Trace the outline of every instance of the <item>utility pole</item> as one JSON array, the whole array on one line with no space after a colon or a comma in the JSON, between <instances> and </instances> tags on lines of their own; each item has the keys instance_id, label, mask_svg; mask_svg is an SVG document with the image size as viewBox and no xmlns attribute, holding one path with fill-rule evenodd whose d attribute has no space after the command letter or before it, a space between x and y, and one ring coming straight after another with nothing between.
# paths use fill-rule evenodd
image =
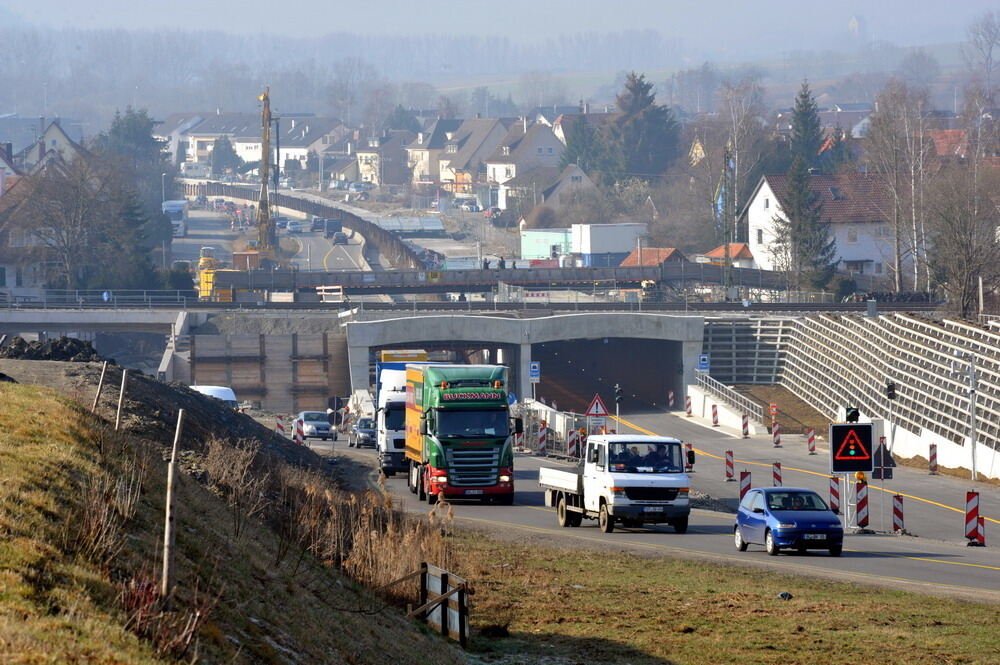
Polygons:
<instances>
[{"instance_id":1,"label":"utility pole","mask_svg":"<svg viewBox=\"0 0 1000 665\"><path fill-rule=\"evenodd\" d=\"M732 264L731 249L731 223L735 222L733 208L734 199L732 189L734 185L731 170L732 154L728 143L724 155L724 192L723 221L725 225L724 234L724 256L723 279L724 297L725 301L729 301L732 278L731 271Z\"/></svg>"}]
</instances>

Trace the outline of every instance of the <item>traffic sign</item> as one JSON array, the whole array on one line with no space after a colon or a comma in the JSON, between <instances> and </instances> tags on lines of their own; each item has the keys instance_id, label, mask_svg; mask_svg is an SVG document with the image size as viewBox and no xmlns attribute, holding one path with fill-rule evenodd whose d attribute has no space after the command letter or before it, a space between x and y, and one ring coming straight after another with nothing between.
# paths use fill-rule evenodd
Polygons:
<instances>
[{"instance_id":1,"label":"traffic sign","mask_svg":"<svg viewBox=\"0 0 1000 665\"><path fill-rule=\"evenodd\" d=\"M884 444L880 443L877 448L874 455L874 468L872 472L873 479L890 480L894 477L892 469L896 467L896 463Z\"/></svg>"},{"instance_id":2,"label":"traffic sign","mask_svg":"<svg viewBox=\"0 0 1000 665\"><path fill-rule=\"evenodd\" d=\"M593 417L603 417L609 415L608 409L601 398L599 394L595 394L593 399L585 414L586 416Z\"/></svg>"},{"instance_id":3,"label":"traffic sign","mask_svg":"<svg viewBox=\"0 0 1000 665\"><path fill-rule=\"evenodd\" d=\"M511 392L509 392L507 400L509 405L513 405L517 403L517 397L515 393Z\"/></svg>"},{"instance_id":4,"label":"traffic sign","mask_svg":"<svg viewBox=\"0 0 1000 665\"><path fill-rule=\"evenodd\" d=\"M530 383L539 383L540 381L541 366L539 361L531 361L529 364L529 377Z\"/></svg>"},{"instance_id":5,"label":"traffic sign","mask_svg":"<svg viewBox=\"0 0 1000 665\"><path fill-rule=\"evenodd\" d=\"M849 473L858 471L871 473L874 467L873 447L874 427L871 423L853 423L849 424L831 424L829 428L829 436L831 456L831 473Z\"/></svg>"},{"instance_id":6,"label":"traffic sign","mask_svg":"<svg viewBox=\"0 0 1000 665\"><path fill-rule=\"evenodd\" d=\"M710 370L710 354L700 354L698 362L698 371L709 372Z\"/></svg>"}]
</instances>

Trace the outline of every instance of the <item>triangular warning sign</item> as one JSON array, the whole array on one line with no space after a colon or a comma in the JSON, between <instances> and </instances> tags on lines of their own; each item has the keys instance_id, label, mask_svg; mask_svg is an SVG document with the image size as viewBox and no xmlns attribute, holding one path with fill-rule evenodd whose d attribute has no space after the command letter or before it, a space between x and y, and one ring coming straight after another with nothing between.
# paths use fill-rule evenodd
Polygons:
<instances>
[{"instance_id":1,"label":"triangular warning sign","mask_svg":"<svg viewBox=\"0 0 1000 665\"><path fill-rule=\"evenodd\" d=\"M891 454L883 444L880 444L876 450L874 459L876 467L893 468L897 466L895 461Z\"/></svg>"},{"instance_id":2,"label":"triangular warning sign","mask_svg":"<svg viewBox=\"0 0 1000 665\"><path fill-rule=\"evenodd\" d=\"M858 460L869 459L871 455L870 451L864 445L855 430L851 429L844 438L836 452L835 459L840 460Z\"/></svg>"},{"instance_id":3,"label":"triangular warning sign","mask_svg":"<svg viewBox=\"0 0 1000 665\"><path fill-rule=\"evenodd\" d=\"M593 399L585 414L586 416L597 417L608 416L609 414L607 408L599 394L595 394Z\"/></svg>"}]
</instances>

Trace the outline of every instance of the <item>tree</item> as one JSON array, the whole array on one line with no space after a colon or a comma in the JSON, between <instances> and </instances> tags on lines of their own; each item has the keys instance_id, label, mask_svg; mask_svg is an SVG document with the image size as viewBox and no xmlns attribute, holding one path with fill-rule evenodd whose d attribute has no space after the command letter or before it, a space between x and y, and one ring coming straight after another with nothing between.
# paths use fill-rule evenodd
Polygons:
<instances>
[{"instance_id":1,"label":"tree","mask_svg":"<svg viewBox=\"0 0 1000 665\"><path fill-rule=\"evenodd\" d=\"M566 147L563 151L560 160L560 169L564 169L571 164L575 164L594 179L598 173L607 172L611 166L610 158L607 145L601 134L595 126L589 122L586 115L575 115L564 118L566 129Z\"/></svg>"},{"instance_id":2,"label":"tree","mask_svg":"<svg viewBox=\"0 0 1000 665\"><path fill-rule=\"evenodd\" d=\"M822 207L815 192L811 188L811 177L805 161L800 157L795 157L787 178L787 189L782 205L782 215L776 215L773 220L776 239L773 251L776 265L786 272L790 290L801 291L804 286L824 288L834 273L836 250L835 242L830 236L828 223L822 221L821 216Z\"/></svg>"},{"instance_id":3,"label":"tree","mask_svg":"<svg viewBox=\"0 0 1000 665\"><path fill-rule=\"evenodd\" d=\"M756 179L752 180L751 175L760 176L754 172L764 156L766 140L762 116L764 112L763 89L758 76L750 75L735 81L726 81L721 88L722 114L726 122L728 136L726 142L731 163L722 165L722 169L731 169L732 190L723 231L727 225L734 235L723 232L722 242L733 241L737 235L735 227L736 217L740 214L744 195L749 196L749 190L756 185Z\"/></svg>"},{"instance_id":4,"label":"tree","mask_svg":"<svg viewBox=\"0 0 1000 665\"><path fill-rule=\"evenodd\" d=\"M236 172L243 166L243 161L234 149L230 140L228 137L223 136L218 138L213 142L212 157L212 172L213 176L217 176L222 175L231 171Z\"/></svg>"},{"instance_id":5,"label":"tree","mask_svg":"<svg viewBox=\"0 0 1000 665\"><path fill-rule=\"evenodd\" d=\"M384 129L406 130L416 133L421 132L421 126L415 115L398 103L386 118L383 124Z\"/></svg>"},{"instance_id":6,"label":"tree","mask_svg":"<svg viewBox=\"0 0 1000 665\"><path fill-rule=\"evenodd\" d=\"M842 128L838 124L834 129L831 136L830 147L821 154L821 166L823 171L827 173L845 173L855 170L855 160L850 148L848 140Z\"/></svg>"},{"instance_id":7,"label":"tree","mask_svg":"<svg viewBox=\"0 0 1000 665\"><path fill-rule=\"evenodd\" d=\"M901 62L897 71L897 76L909 86L919 89L929 89L940 73L940 66L937 60L925 50L920 48L909 51Z\"/></svg>"},{"instance_id":8,"label":"tree","mask_svg":"<svg viewBox=\"0 0 1000 665\"><path fill-rule=\"evenodd\" d=\"M994 76L998 61L997 55L1000 50L1000 13L994 10L983 13L967 28L968 42L964 50L965 56L969 66L973 73L978 78L988 100L992 105L994 93Z\"/></svg>"},{"instance_id":9,"label":"tree","mask_svg":"<svg viewBox=\"0 0 1000 665\"><path fill-rule=\"evenodd\" d=\"M620 113L609 130L609 146L620 155L624 173L618 174L650 179L661 177L678 153L679 127L669 107L657 105L652 83L646 81L644 75L632 72L627 75L624 90L617 96L616 103Z\"/></svg>"},{"instance_id":10,"label":"tree","mask_svg":"<svg viewBox=\"0 0 1000 665\"><path fill-rule=\"evenodd\" d=\"M123 189L115 193L117 213L111 215L101 229L94 248L100 256L114 256L114 260L100 260L92 273L87 276L85 286L94 289L116 288L139 289L156 289L162 286L161 280L150 261L149 254L143 246L144 232L149 223L134 191Z\"/></svg>"},{"instance_id":11,"label":"tree","mask_svg":"<svg viewBox=\"0 0 1000 665\"><path fill-rule=\"evenodd\" d=\"M795 102L792 116L791 151L793 159L801 159L807 168L815 166L819 158L819 152L823 142L823 135L817 106L807 81L803 81Z\"/></svg>"},{"instance_id":12,"label":"tree","mask_svg":"<svg viewBox=\"0 0 1000 665\"><path fill-rule=\"evenodd\" d=\"M530 71L520 75L518 85L522 107L529 108L562 104L566 102L567 94L564 83L550 72Z\"/></svg>"}]
</instances>

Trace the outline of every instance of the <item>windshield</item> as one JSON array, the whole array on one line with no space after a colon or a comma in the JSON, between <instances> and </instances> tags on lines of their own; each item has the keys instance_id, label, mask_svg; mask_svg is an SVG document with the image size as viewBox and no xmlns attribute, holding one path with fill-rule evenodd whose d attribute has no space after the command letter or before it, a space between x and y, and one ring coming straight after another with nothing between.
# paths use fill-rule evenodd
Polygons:
<instances>
[{"instance_id":1,"label":"windshield","mask_svg":"<svg viewBox=\"0 0 1000 665\"><path fill-rule=\"evenodd\" d=\"M374 424L372 419L368 418L363 418L358 421L357 425L358 429L365 430L369 430L374 429Z\"/></svg>"},{"instance_id":2,"label":"windshield","mask_svg":"<svg viewBox=\"0 0 1000 665\"><path fill-rule=\"evenodd\" d=\"M303 421L308 422L318 422L316 421L326 422L328 421L328 417L326 413L322 412L303 412Z\"/></svg>"},{"instance_id":3,"label":"windshield","mask_svg":"<svg viewBox=\"0 0 1000 665\"><path fill-rule=\"evenodd\" d=\"M822 499L816 494L812 492L772 492L768 494L768 509L773 510L820 511L828 511L829 509Z\"/></svg>"},{"instance_id":4,"label":"windshield","mask_svg":"<svg viewBox=\"0 0 1000 665\"><path fill-rule=\"evenodd\" d=\"M436 429L438 437L506 437L508 433L508 420L506 410L437 410L437 425Z\"/></svg>"},{"instance_id":5,"label":"windshield","mask_svg":"<svg viewBox=\"0 0 1000 665\"><path fill-rule=\"evenodd\" d=\"M385 420L385 428L388 430L403 430L405 421L405 403L400 402L390 403L386 405Z\"/></svg>"},{"instance_id":6,"label":"windshield","mask_svg":"<svg viewBox=\"0 0 1000 665\"><path fill-rule=\"evenodd\" d=\"M609 444L609 470L613 471L635 473L676 473L683 471L683 463L681 447L678 443L617 442Z\"/></svg>"}]
</instances>

